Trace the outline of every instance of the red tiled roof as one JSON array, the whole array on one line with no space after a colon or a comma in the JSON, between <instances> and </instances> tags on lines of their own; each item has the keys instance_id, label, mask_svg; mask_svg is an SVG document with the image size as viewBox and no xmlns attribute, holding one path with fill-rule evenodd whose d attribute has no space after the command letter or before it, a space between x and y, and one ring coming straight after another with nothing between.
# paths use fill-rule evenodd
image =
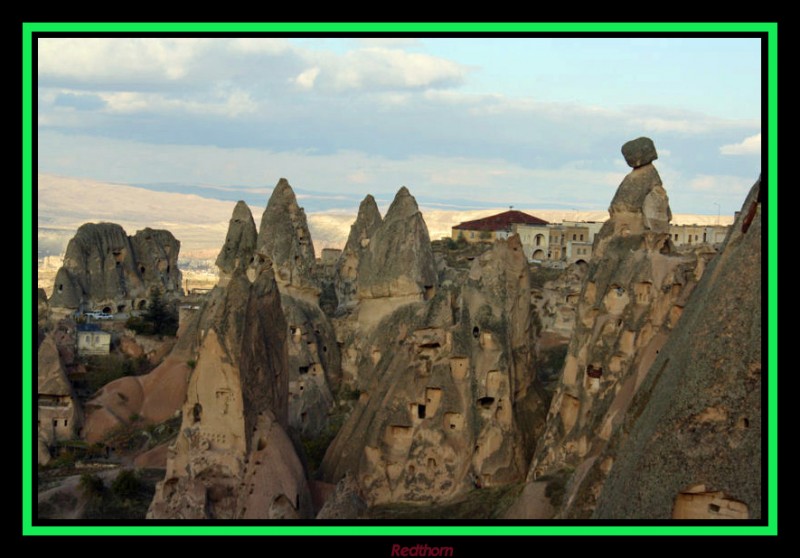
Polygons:
<instances>
[{"instance_id":1,"label":"red tiled roof","mask_svg":"<svg viewBox=\"0 0 800 558\"><path fill-rule=\"evenodd\" d=\"M481 219L463 222L453 228L459 230L479 230L492 231L509 229L512 224L546 225L548 222L534 216L515 210L510 210L505 212Z\"/></svg>"}]
</instances>

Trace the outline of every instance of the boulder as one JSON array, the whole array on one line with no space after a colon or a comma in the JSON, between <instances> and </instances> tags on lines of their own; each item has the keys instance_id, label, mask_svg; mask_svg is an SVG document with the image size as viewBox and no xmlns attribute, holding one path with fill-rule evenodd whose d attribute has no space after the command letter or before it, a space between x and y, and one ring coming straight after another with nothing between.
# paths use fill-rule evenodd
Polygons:
<instances>
[{"instance_id":1,"label":"boulder","mask_svg":"<svg viewBox=\"0 0 800 558\"><path fill-rule=\"evenodd\" d=\"M649 138L645 137L641 137L627 142L622 146L621 150L627 164L633 168L638 168L651 163L658 158L656 150L653 141Z\"/></svg>"}]
</instances>

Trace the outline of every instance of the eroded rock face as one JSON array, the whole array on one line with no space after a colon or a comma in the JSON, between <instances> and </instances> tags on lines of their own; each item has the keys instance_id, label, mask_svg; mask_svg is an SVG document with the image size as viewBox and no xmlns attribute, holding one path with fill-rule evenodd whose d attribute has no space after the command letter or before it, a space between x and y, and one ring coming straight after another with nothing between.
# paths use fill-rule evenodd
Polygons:
<instances>
[{"instance_id":1,"label":"eroded rock face","mask_svg":"<svg viewBox=\"0 0 800 558\"><path fill-rule=\"evenodd\" d=\"M243 272L235 271L225 287L216 287L199 318L198 332L201 337L195 368L192 372L182 413L183 419L178 439L169 451L166 479L159 484L148 514L152 518L260 518L307 517L311 515L311 502L301 465L285 432L288 422L288 383L286 333L287 327L280 303L280 295L270 267L261 266L252 284Z\"/></svg>"},{"instance_id":2,"label":"eroded rock face","mask_svg":"<svg viewBox=\"0 0 800 558\"><path fill-rule=\"evenodd\" d=\"M435 297L403 305L370 330L359 357L359 385L364 387L354 410L326 454L321 469L327 482L337 482L349 473L370 505L387 502L426 502L444 500L480 486L493 486L521 479L526 463L525 442L518 423L522 411L516 407L522 401L535 412L537 396L531 384L530 351L531 344L530 297L527 263L517 236L507 241L500 241L474 263L463 285L440 286ZM525 415L526 429L537 432L536 421ZM380 242L380 229L369 246ZM390 223L391 209L383 225ZM416 214L407 211L406 219Z\"/></svg>"},{"instance_id":3,"label":"eroded rock face","mask_svg":"<svg viewBox=\"0 0 800 558\"><path fill-rule=\"evenodd\" d=\"M251 265L257 244L257 232L251 211L244 201L239 201L236 205L230 220L225 242L215 262L219 270L221 287L225 285L235 271L245 271Z\"/></svg>"},{"instance_id":4,"label":"eroded rock face","mask_svg":"<svg viewBox=\"0 0 800 558\"><path fill-rule=\"evenodd\" d=\"M340 356L333 327L327 317L317 305L283 294L280 300L289 326L288 349L289 391L288 398L289 409L288 414L289 425L297 431L305 435L315 435L325 430L329 422L329 412L334 402L333 393L341 381Z\"/></svg>"},{"instance_id":5,"label":"eroded rock face","mask_svg":"<svg viewBox=\"0 0 800 558\"><path fill-rule=\"evenodd\" d=\"M576 508L589 511L596 499L595 518L713 519L761 518L761 475L761 365L762 361L761 308L761 180L752 188L720 254L710 264L686 305L676 329L657 355L634 400L623 429L619 430L606 452L597 459L613 462L598 499L589 486L577 493Z\"/></svg>"},{"instance_id":6,"label":"eroded rock face","mask_svg":"<svg viewBox=\"0 0 800 558\"><path fill-rule=\"evenodd\" d=\"M610 217L595 240L595 254L578 301L576 325L569 347L560 383L553 398L547 420L547 428L537 448L528 477L529 481L555 479L569 483L559 513L564 516L574 503L576 488L586 481L590 469L602 477L608 472L610 464L595 459L621 424L654 361L676 324L697 281L698 255L671 255L668 227L670 213L658 174L652 165L647 164L632 171L622 182L611 204ZM656 213L649 213L653 197L663 201Z\"/></svg>"},{"instance_id":7,"label":"eroded rock face","mask_svg":"<svg viewBox=\"0 0 800 558\"><path fill-rule=\"evenodd\" d=\"M129 237L119 225L111 223L89 223L81 226L68 244L63 265L57 273L53 293L50 302L51 307L91 310L122 311L143 307L142 302L146 303L151 288L157 287L167 296L181 294L181 274L177 265L180 244L169 231L146 228Z\"/></svg>"},{"instance_id":8,"label":"eroded rock face","mask_svg":"<svg viewBox=\"0 0 800 558\"><path fill-rule=\"evenodd\" d=\"M436 283L435 267L427 227L415 200L406 188L402 187L397 193L382 223L375 231L359 262L357 287L359 300L408 297L420 300L426 293L430 294Z\"/></svg>"},{"instance_id":9,"label":"eroded rock face","mask_svg":"<svg viewBox=\"0 0 800 558\"><path fill-rule=\"evenodd\" d=\"M299 207L295 194L285 178L281 178L273 191L262 217L257 242L257 254L265 261L271 261L277 283L281 292L317 304L319 301L320 287L317 276L315 252L303 208Z\"/></svg>"},{"instance_id":10,"label":"eroded rock face","mask_svg":"<svg viewBox=\"0 0 800 558\"><path fill-rule=\"evenodd\" d=\"M37 369L38 383L37 389L38 397L38 459L40 464L46 464L50 458L48 447L61 440L73 439L80 430L82 419L82 413L71 384L68 379L60 358L55 339L52 334L46 336L39 348Z\"/></svg>"},{"instance_id":11,"label":"eroded rock face","mask_svg":"<svg viewBox=\"0 0 800 558\"><path fill-rule=\"evenodd\" d=\"M360 205L356 219L351 227L347 242L337 262L336 269L335 285L339 308L350 308L357 303L357 296L358 274L359 265L364 253L368 250L371 239L382 223L382 219L373 196L367 195Z\"/></svg>"}]
</instances>

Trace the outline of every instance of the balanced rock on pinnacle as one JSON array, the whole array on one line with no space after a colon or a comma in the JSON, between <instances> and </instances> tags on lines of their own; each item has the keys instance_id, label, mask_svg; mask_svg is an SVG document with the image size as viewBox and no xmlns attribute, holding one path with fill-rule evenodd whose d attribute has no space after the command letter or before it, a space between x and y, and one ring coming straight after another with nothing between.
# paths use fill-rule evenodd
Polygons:
<instances>
[{"instance_id":1,"label":"balanced rock on pinnacle","mask_svg":"<svg viewBox=\"0 0 800 558\"><path fill-rule=\"evenodd\" d=\"M627 164L633 168L638 168L648 164L658 158L656 150L653 141L649 138L645 137L641 137L627 142L622 146L621 150Z\"/></svg>"}]
</instances>

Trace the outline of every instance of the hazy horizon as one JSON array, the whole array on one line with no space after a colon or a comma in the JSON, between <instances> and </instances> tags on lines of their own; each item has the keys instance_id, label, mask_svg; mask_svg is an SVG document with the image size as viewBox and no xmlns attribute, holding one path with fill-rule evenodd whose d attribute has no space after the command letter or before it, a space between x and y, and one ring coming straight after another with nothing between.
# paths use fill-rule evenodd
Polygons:
<instances>
[{"instance_id":1,"label":"hazy horizon","mask_svg":"<svg viewBox=\"0 0 800 558\"><path fill-rule=\"evenodd\" d=\"M290 180L308 214L334 215L354 210L368 192L385 208L401 185L409 187L423 209L460 212L508 207L571 211L604 210L628 169L619 151L624 142L643 135L653 138L659 155L656 163L675 213L732 215L761 171L761 41L751 38L183 38L39 38L38 43L37 161L39 173L107 184L111 188L134 187L147 198L157 194L194 195L212 205L244 199L252 207L263 207L274 184L283 176ZM56 213L40 189L39 209L49 215ZM200 227L204 218L183 213L174 216Z\"/></svg>"}]
</instances>

